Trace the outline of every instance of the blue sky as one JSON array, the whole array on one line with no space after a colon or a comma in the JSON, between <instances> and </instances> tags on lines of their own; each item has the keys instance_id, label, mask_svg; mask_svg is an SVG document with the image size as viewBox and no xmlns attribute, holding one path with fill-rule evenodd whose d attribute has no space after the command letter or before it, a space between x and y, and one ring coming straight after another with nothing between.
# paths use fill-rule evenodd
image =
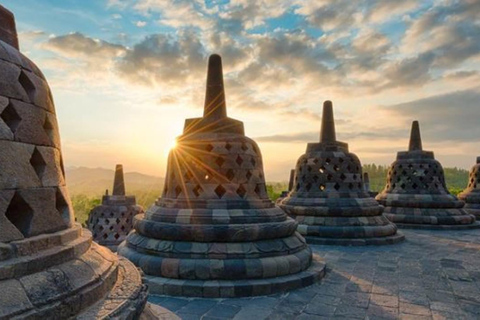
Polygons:
<instances>
[{"instance_id":1,"label":"blue sky","mask_svg":"<svg viewBox=\"0 0 480 320\"><path fill-rule=\"evenodd\" d=\"M56 102L66 163L71 166L112 167L116 163L124 163L126 170L158 175L164 175L167 154L175 137L181 133L184 119L200 115L203 102L206 62L208 55L215 52L223 56L229 115L245 122L247 134L258 141L263 152L267 180L287 180L289 170L304 151L307 143L318 139L322 101L329 99L334 101L338 138L349 143L352 151L358 154L363 163L389 164L394 159L396 151L406 149L411 120L420 120L426 149L433 150L445 166L469 167L480 152L480 72L480 2L476 0L403 0L316 1L284 0L136 0L4 0L1 4L15 13L22 51L38 64L49 80Z\"/></svg>"}]
</instances>

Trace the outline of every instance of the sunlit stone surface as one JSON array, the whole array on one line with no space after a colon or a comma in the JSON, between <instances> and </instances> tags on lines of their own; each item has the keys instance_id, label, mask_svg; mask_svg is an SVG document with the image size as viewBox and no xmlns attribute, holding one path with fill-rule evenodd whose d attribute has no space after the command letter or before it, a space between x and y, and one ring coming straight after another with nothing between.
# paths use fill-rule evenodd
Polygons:
<instances>
[{"instance_id":1,"label":"sunlit stone surface","mask_svg":"<svg viewBox=\"0 0 480 320\"><path fill-rule=\"evenodd\" d=\"M469 214L463 209L464 203L448 192L445 182L443 167L434 157L434 152L423 150L418 121L413 121L408 151L398 152L396 161L389 168L385 189L375 198L385 207L385 215L400 227L421 228L439 228L443 229L476 228L480 226L473 215Z\"/></svg>"},{"instance_id":2,"label":"sunlit stone surface","mask_svg":"<svg viewBox=\"0 0 480 320\"><path fill-rule=\"evenodd\" d=\"M74 215L65 182L58 126L51 92L43 75L33 62L19 52L13 15L0 5L0 319L101 319L115 317L122 319L137 319L143 310L147 296L146 286L142 285L140 274L132 263L113 254L107 249L92 242L92 235L74 222Z\"/></svg>"},{"instance_id":3,"label":"sunlit stone surface","mask_svg":"<svg viewBox=\"0 0 480 320\"><path fill-rule=\"evenodd\" d=\"M360 161L356 155L349 152L347 144L336 140L332 103L328 100L324 103L320 143L309 143L305 154L301 156L297 162L293 189L287 197L279 202L279 206L299 223L298 231L306 237L307 242L317 244L366 245L392 244L404 240L404 235L397 233L397 227L382 215L383 209L365 190L362 178L362 169Z\"/></svg>"},{"instance_id":4,"label":"sunlit stone surface","mask_svg":"<svg viewBox=\"0 0 480 320\"><path fill-rule=\"evenodd\" d=\"M468 185L466 189L461 193L458 196L459 199L464 201L465 205L464 209L469 213L475 215L477 219L480 217L480 157L477 157L477 162L472 168L469 175Z\"/></svg>"},{"instance_id":5,"label":"sunlit stone surface","mask_svg":"<svg viewBox=\"0 0 480 320\"><path fill-rule=\"evenodd\" d=\"M102 204L93 208L89 215L88 222L88 227L92 233L94 241L115 251L120 243L124 241L126 237L133 227L133 216L143 213L143 208L136 204L135 196L125 196L125 185L122 165L117 165L116 168L112 195L105 194L102 199Z\"/></svg>"},{"instance_id":6,"label":"sunlit stone surface","mask_svg":"<svg viewBox=\"0 0 480 320\"><path fill-rule=\"evenodd\" d=\"M221 59L217 54L209 58L204 117L186 120L184 132L177 140L177 146L170 152L163 196L146 213L135 218L134 230L119 247L118 252L132 261L144 271L152 292L171 295L214 297L227 297L263 295L310 285L324 275L324 264L316 258L312 259L312 253L302 236L296 232L297 223L291 219L280 209L275 207L267 195L261 153L256 143L244 135L243 123L227 117Z\"/></svg>"}]
</instances>

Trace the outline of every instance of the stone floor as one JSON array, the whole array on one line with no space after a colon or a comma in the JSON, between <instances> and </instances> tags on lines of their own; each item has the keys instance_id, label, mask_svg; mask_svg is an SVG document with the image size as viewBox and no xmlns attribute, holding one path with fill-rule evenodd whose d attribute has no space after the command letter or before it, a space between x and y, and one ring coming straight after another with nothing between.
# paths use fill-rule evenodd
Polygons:
<instances>
[{"instance_id":1,"label":"stone floor","mask_svg":"<svg viewBox=\"0 0 480 320\"><path fill-rule=\"evenodd\" d=\"M328 269L326 277L319 283L309 287L284 294L263 297L230 299L204 299L157 296L151 295L148 300L164 308L163 319L246 319L250 320L269 319L436 319L480 319L480 230L456 231L436 231L402 230L408 239L403 243L391 246L367 247L312 246L313 250L326 259Z\"/></svg>"}]
</instances>

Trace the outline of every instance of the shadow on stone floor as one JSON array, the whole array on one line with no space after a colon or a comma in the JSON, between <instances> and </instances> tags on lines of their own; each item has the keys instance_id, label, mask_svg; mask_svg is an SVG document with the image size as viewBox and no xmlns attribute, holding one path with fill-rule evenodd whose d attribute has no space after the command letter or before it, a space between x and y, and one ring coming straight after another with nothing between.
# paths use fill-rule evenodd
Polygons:
<instances>
[{"instance_id":1,"label":"shadow on stone floor","mask_svg":"<svg viewBox=\"0 0 480 320\"><path fill-rule=\"evenodd\" d=\"M364 247L312 246L313 251L320 255L326 260L328 269L327 275L320 283L287 293L261 297L230 299L208 299L150 296L150 301L166 309L165 319L245 319L422 319L480 319L480 239L478 231L421 231L405 230L407 241L393 246Z\"/></svg>"}]
</instances>

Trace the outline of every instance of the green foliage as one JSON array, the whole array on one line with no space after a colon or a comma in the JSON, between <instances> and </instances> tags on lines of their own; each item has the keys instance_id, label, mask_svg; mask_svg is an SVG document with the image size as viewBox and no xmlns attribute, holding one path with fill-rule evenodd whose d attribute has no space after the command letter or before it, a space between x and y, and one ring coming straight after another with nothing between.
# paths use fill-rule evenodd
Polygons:
<instances>
[{"instance_id":1,"label":"green foliage","mask_svg":"<svg viewBox=\"0 0 480 320\"><path fill-rule=\"evenodd\" d=\"M93 197L89 197L83 194L76 194L71 197L72 204L75 212L76 221L80 223L85 227L89 212L96 206L100 204L101 200L97 198Z\"/></svg>"},{"instance_id":2,"label":"green foliage","mask_svg":"<svg viewBox=\"0 0 480 320\"><path fill-rule=\"evenodd\" d=\"M266 189L267 187L267 192L269 197L272 201L276 201L280 196L282 192L287 190L288 186L286 183L283 183L276 182L268 184L267 183Z\"/></svg>"}]
</instances>

